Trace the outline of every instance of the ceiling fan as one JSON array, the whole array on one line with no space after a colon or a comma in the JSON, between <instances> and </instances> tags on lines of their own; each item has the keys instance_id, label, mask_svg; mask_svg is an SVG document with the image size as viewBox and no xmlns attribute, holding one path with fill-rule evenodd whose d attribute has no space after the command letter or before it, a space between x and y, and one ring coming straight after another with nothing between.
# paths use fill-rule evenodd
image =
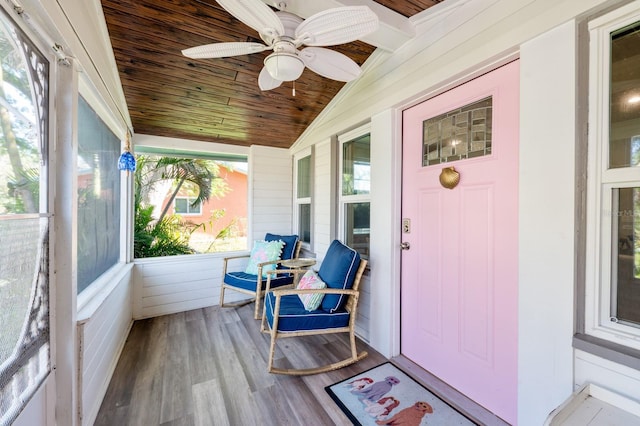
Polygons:
<instances>
[{"instance_id":1,"label":"ceiling fan","mask_svg":"<svg viewBox=\"0 0 640 426\"><path fill-rule=\"evenodd\" d=\"M265 58L263 68L259 75L258 83L261 90L269 90L279 87L283 81L293 81L300 77L305 67L324 77L345 82L353 80L359 76L361 69L352 59L338 52L318 46L331 46L354 41L378 29L378 16L366 6L350 6L328 9L315 14L305 20L291 13L284 11L286 2L278 2L276 6L280 10L276 12L260 0L216 0L222 7L238 19L258 32L265 44L253 42L231 42L207 44L182 50L183 55L194 59L205 58L221 58L273 50L271 54ZM298 50L302 45L309 46Z\"/></svg>"}]
</instances>

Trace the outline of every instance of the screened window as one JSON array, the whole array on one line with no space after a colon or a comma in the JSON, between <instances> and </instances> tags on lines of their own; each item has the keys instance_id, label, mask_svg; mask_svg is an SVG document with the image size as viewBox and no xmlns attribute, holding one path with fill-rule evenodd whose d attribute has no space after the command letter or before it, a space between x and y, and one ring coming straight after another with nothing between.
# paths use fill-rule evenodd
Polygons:
<instances>
[{"instance_id":1,"label":"screened window","mask_svg":"<svg viewBox=\"0 0 640 426\"><path fill-rule=\"evenodd\" d=\"M370 135L367 127L339 138L341 146L340 154L341 174L340 184L341 188L340 209L341 236L345 244L357 250L364 259L369 258L370 238L370 190L371 176L370 153Z\"/></svg>"},{"instance_id":2,"label":"screened window","mask_svg":"<svg viewBox=\"0 0 640 426\"><path fill-rule=\"evenodd\" d=\"M312 158L310 154L296 160L296 174L297 178L296 183L296 217L298 234L302 242L311 245L311 223L312 183Z\"/></svg>"},{"instance_id":3,"label":"screened window","mask_svg":"<svg viewBox=\"0 0 640 426\"><path fill-rule=\"evenodd\" d=\"M640 180L637 169L640 164L640 7L629 5L590 22L591 46L590 90L594 95L590 97L590 146L589 199L591 203L588 213L589 231L587 235L588 262L586 308L586 333L639 349L640 325ZM635 12L629 13L630 8L635 8Z\"/></svg>"},{"instance_id":4,"label":"screened window","mask_svg":"<svg viewBox=\"0 0 640 426\"><path fill-rule=\"evenodd\" d=\"M47 170L49 83L49 65L46 59L2 11L0 15L0 186L0 239L3 249L0 254L0 425L11 424L45 379L50 371L49 312L49 228Z\"/></svg>"},{"instance_id":5,"label":"screened window","mask_svg":"<svg viewBox=\"0 0 640 426\"><path fill-rule=\"evenodd\" d=\"M119 261L120 251L120 172L116 166L120 153L120 140L81 96L78 103L78 217L78 249L77 260L78 279L77 292L81 292L100 276Z\"/></svg>"},{"instance_id":6,"label":"screened window","mask_svg":"<svg viewBox=\"0 0 640 426\"><path fill-rule=\"evenodd\" d=\"M166 156L150 153L161 149L146 147L136 147L137 152L146 152L136 155L137 165L134 175L135 192L134 207L134 258L141 258L243 250L247 248L247 163L243 161L223 161L216 158L224 156L211 153L180 153L181 156Z\"/></svg>"}]
</instances>

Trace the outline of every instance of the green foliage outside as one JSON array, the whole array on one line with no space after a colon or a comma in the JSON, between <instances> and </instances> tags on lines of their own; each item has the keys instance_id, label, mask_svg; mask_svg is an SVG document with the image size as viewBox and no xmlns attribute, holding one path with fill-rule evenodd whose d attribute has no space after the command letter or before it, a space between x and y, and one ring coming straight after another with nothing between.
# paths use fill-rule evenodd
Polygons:
<instances>
[{"instance_id":1,"label":"green foliage outside","mask_svg":"<svg viewBox=\"0 0 640 426\"><path fill-rule=\"evenodd\" d=\"M39 246L39 219L33 216L41 212L39 202L41 157L37 127L39 118L36 112L25 55L19 49L7 28L0 31L0 211L4 220L0 221L0 240L3 244L3 254L0 258L0 323L2 327L0 334L0 364L4 364L16 349L28 314L31 298L32 285ZM22 213L31 217L21 218Z\"/></svg>"},{"instance_id":2,"label":"green foliage outside","mask_svg":"<svg viewBox=\"0 0 640 426\"><path fill-rule=\"evenodd\" d=\"M219 166L213 161L198 159L175 158L138 155L134 178L135 184L134 215L134 258L142 258L189 254L216 251L216 240L234 237L235 221L232 220L218 232L213 241L204 248L200 247L196 250L190 243L191 237L196 230L205 231L224 219L224 209L215 209L208 220L202 223L191 223L178 214L168 214L169 208L180 191L187 192L193 199L192 207L208 200L213 196L222 197L229 189L225 181L219 177ZM154 191L159 192L163 201L169 194L169 201L156 219L153 215L155 208L150 199ZM168 181L172 183L165 192L162 188Z\"/></svg>"}]
</instances>

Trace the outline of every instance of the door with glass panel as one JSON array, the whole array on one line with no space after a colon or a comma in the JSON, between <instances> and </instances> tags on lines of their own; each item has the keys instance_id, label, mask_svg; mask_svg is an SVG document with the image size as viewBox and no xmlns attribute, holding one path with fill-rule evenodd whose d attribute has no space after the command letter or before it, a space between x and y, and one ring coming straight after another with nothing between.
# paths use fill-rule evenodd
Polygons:
<instances>
[{"instance_id":1,"label":"door with glass panel","mask_svg":"<svg viewBox=\"0 0 640 426\"><path fill-rule=\"evenodd\" d=\"M515 61L404 111L403 116L402 263L401 280L401 353L467 396L510 423L517 420L518 206L519 64Z\"/></svg>"}]
</instances>

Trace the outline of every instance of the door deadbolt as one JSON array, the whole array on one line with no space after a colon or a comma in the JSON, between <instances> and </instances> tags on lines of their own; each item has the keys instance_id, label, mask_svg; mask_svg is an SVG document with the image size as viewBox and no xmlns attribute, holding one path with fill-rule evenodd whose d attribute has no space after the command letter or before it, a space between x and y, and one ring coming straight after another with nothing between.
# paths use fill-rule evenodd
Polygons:
<instances>
[{"instance_id":1,"label":"door deadbolt","mask_svg":"<svg viewBox=\"0 0 640 426\"><path fill-rule=\"evenodd\" d=\"M409 250L410 248L410 243L408 242L402 242L400 246L402 250Z\"/></svg>"}]
</instances>

